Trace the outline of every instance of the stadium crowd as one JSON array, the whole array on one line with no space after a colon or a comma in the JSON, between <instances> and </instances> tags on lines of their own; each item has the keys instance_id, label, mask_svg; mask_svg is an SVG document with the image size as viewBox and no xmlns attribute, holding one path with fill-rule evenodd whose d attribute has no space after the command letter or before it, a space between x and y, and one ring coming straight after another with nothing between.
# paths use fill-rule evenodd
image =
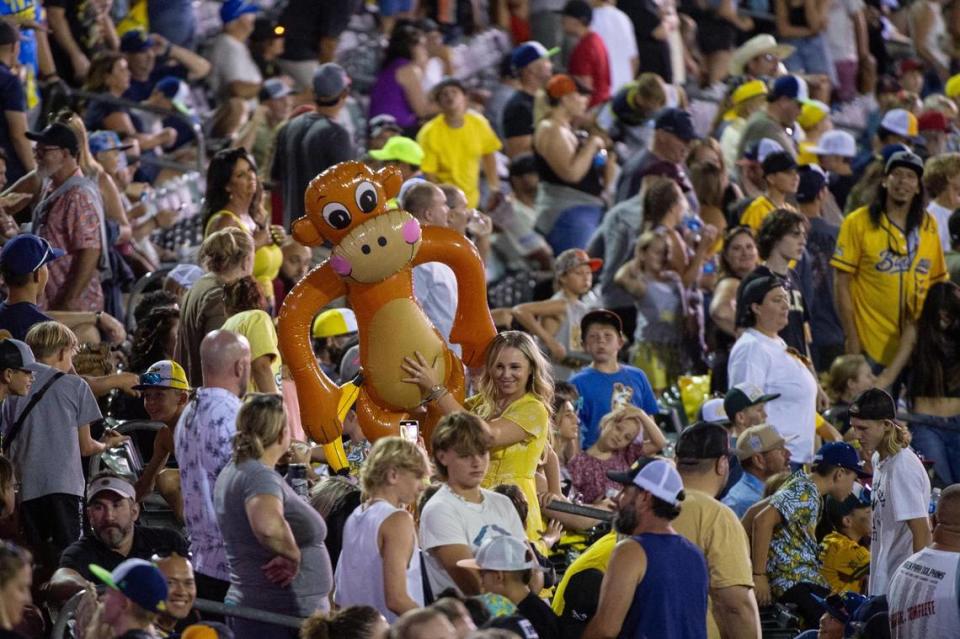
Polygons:
<instances>
[{"instance_id":1,"label":"stadium crowd","mask_svg":"<svg viewBox=\"0 0 960 639\"><path fill-rule=\"evenodd\" d=\"M0 0L0 574L0 637L489 639L960 637L960 64L960 0ZM293 239L311 179L351 159L403 176L392 206L473 245L486 273L488 305L497 330L461 401L397 329L399 361L364 352L364 361L401 369L421 405L395 435L369 441L353 404L340 407L341 440L316 443L301 417L302 395L280 353L277 321L288 295L332 252ZM357 316L341 299L319 310L310 327L311 354L331 381L364 390ZM447 265L433 261L413 268L413 296L454 354L458 304L470 294ZM431 433L417 428L427 413L443 415Z\"/></svg>"}]
</instances>

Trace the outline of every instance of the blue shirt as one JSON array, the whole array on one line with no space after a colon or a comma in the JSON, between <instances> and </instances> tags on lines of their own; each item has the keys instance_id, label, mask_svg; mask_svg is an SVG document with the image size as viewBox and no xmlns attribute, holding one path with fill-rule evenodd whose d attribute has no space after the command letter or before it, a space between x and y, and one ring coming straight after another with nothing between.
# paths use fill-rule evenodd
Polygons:
<instances>
[{"instance_id":1,"label":"blue shirt","mask_svg":"<svg viewBox=\"0 0 960 639\"><path fill-rule=\"evenodd\" d=\"M0 305L0 328L9 331L14 339L23 340L30 328L39 323L53 319L45 314L34 304L27 302L23 302L12 304L3 301Z\"/></svg>"},{"instance_id":2,"label":"blue shirt","mask_svg":"<svg viewBox=\"0 0 960 639\"><path fill-rule=\"evenodd\" d=\"M728 506L736 513L738 517L742 517L748 508L762 498L764 487L764 482L754 475L748 472L743 472L739 481L731 488L722 502Z\"/></svg>"},{"instance_id":3,"label":"blue shirt","mask_svg":"<svg viewBox=\"0 0 960 639\"><path fill-rule=\"evenodd\" d=\"M620 631L619 639L706 639L707 592L708 582L707 565L701 550L686 538L676 534L642 533L631 538L641 545L646 553L647 567L644 577L637 585L632 602Z\"/></svg>"},{"instance_id":4,"label":"blue shirt","mask_svg":"<svg viewBox=\"0 0 960 639\"><path fill-rule=\"evenodd\" d=\"M616 373L603 373L591 367L578 372L569 380L578 390L582 403L579 413L581 424L581 444L584 451L593 444L599 436L599 423L602 417L616 408L629 404L639 407L651 416L659 412L659 408L651 386L644 372L636 367L621 365Z\"/></svg>"}]
</instances>

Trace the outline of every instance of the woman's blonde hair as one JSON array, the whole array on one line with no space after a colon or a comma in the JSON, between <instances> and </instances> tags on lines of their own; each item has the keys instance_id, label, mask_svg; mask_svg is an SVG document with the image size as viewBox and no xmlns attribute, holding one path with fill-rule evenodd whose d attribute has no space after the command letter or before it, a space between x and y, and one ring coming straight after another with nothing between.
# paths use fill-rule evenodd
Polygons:
<instances>
[{"instance_id":1,"label":"woman's blonde hair","mask_svg":"<svg viewBox=\"0 0 960 639\"><path fill-rule=\"evenodd\" d=\"M88 136L87 130L82 118L76 113L71 110L66 109L57 114L57 121L69 127L76 134L79 145L78 163L85 176L90 177L98 176L105 171L102 166L93 156L89 149Z\"/></svg>"},{"instance_id":2,"label":"woman's blonde hair","mask_svg":"<svg viewBox=\"0 0 960 639\"><path fill-rule=\"evenodd\" d=\"M228 227L209 235L203 242L200 248L198 256L199 262L209 271L216 273L223 273L239 266L248 255L252 255L254 251L254 242L249 232L236 227Z\"/></svg>"},{"instance_id":3,"label":"woman's blonde hair","mask_svg":"<svg viewBox=\"0 0 960 639\"><path fill-rule=\"evenodd\" d=\"M392 469L409 471L421 477L426 477L429 473L429 465L423 451L415 444L400 437L392 436L378 439L372 448L363 465L360 472L360 479L364 500L368 499L373 492L387 483L388 472Z\"/></svg>"},{"instance_id":4,"label":"woman's blonde hair","mask_svg":"<svg viewBox=\"0 0 960 639\"><path fill-rule=\"evenodd\" d=\"M632 405L625 405L610 412L603 416L599 423L599 432L602 432L609 428L628 420L633 420L637 422L639 426L639 432L642 432L644 423L643 418L647 414L641 409Z\"/></svg>"},{"instance_id":5,"label":"woman's blonde hair","mask_svg":"<svg viewBox=\"0 0 960 639\"><path fill-rule=\"evenodd\" d=\"M847 390L849 381L856 378L861 367L867 363L866 358L861 354L848 354L837 357L831 364L827 377L826 390L831 400L835 403L839 401Z\"/></svg>"},{"instance_id":6,"label":"woman's blonde hair","mask_svg":"<svg viewBox=\"0 0 960 639\"><path fill-rule=\"evenodd\" d=\"M237 415L232 459L235 464L250 459L260 459L266 448L280 440L286 427L286 415L282 396L278 394L250 393L246 397Z\"/></svg>"},{"instance_id":7,"label":"woman's blonde hair","mask_svg":"<svg viewBox=\"0 0 960 639\"><path fill-rule=\"evenodd\" d=\"M33 352L35 357L39 360L54 356L64 348L77 348L78 340L72 329L61 323L53 320L35 324L27 333L25 341Z\"/></svg>"},{"instance_id":8,"label":"woman's blonde hair","mask_svg":"<svg viewBox=\"0 0 960 639\"><path fill-rule=\"evenodd\" d=\"M478 384L480 403L476 413L482 418L486 419L498 413L498 393L492 374L493 366L503 350L507 348L515 348L525 356L530 366L530 374L524 391L530 393L542 403L548 412L552 414L554 387L549 365L530 335L519 331L505 331L498 334L491 342L487 350L484 369Z\"/></svg>"},{"instance_id":9,"label":"woman's blonde hair","mask_svg":"<svg viewBox=\"0 0 960 639\"><path fill-rule=\"evenodd\" d=\"M638 256L642 251L646 251L653 242L659 239L665 242L667 249L667 259L669 259L671 247L666 233L666 229L659 227L658 228L645 231L641 233L637 240L635 252Z\"/></svg>"}]
</instances>

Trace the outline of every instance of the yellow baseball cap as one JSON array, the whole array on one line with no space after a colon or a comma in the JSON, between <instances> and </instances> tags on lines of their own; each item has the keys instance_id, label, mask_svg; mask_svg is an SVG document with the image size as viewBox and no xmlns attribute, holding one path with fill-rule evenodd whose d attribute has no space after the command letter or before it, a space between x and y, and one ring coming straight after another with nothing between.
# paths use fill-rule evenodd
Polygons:
<instances>
[{"instance_id":1,"label":"yellow baseball cap","mask_svg":"<svg viewBox=\"0 0 960 639\"><path fill-rule=\"evenodd\" d=\"M140 377L139 384L133 387L136 390L143 390L153 388L163 388L187 391L191 390L184 370L181 365L172 360L161 360L151 365Z\"/></svg>"},{"instance_id":2,"label":"yellow baseball cap","mask_svg":"<svg viewBox=\"0 0 960 639\"><path fill-rule=\"evenodd\" d=\"M829 107L821 101L815 100L809 100L802 105L801 112L796 122L804 129L809 129L821 122L827 117L830 111Z\"/></svg>"},{"instance_id":3,"label":"yellow baseball cap","mask_svg":"<svg viewBox=\"0 0 960 639\"><path fill-rule=\"evenodd\" d=\"M954 98L960 96L960 74L956 74L949 78L945 86L945 94L947 97Z\"/></svg>"},{"instance_id":4,"label":"yellow baseball cap","mask_svg":"<svg viewBox=\"0 0 960 639\"><path fill-rule=\"evenodd\" d=\"M382 149L369 151L369 155L376 160L385 161L397 161L406 163L411 165L418 166L422 164L424 153L420 145L414 140L410 138L401 136L394 136L387 140L387 141Z\"/></svg>"},{"instance_id":5,"label":"yellow baseball cap","mask_svg":"<svg viewBox=\"0 0 960 639\"><path fill-rule=\"evenodd\" d=\"M358 329L356 318L352 310L345 308L329 309L321 313L315 318L312 328L312 334L313 338L323 338L336 336L356 332Z\"/></svg>"},{"instance_id":6,"label":"yellow baseball cap","mask_svg":"<svg viewBox=\"0 0 960 639\"><path fill-rule=\"evenodd\" d=\"M760 96L765 96L768 92L767 86L762 80L753 80L742 84L732 93L732 105L737 106L752 98Z\"/></svg>"}]
</instances>

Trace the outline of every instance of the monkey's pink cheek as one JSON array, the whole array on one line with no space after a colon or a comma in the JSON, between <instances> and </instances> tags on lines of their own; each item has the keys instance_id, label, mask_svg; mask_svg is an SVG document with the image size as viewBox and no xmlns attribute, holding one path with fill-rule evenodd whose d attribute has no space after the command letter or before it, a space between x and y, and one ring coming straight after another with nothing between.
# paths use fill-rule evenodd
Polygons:
<instances>
[{"instance_id":1,"label":"monkey's pink cheek","mask_svg":"<svg viewBox=\"0 0 960 639\"><path fill-rule=\"evenodd\" d=\"M402 235L405 242L409 244L415 244L421 237L421 228L417 220L411 219L404 224L402 228Z\"/></svg>"},{"instance_id":2,"label":"monkey's pink cheek","mask_svg":"<svg viewBox=\"0 0 960 639\"><path fill-rule=\"evenodd\" d=\"M352 272L352 267L349 260L339 255L335 255L330 258L330 265L337 274L344 277L349 276Z\"/></svg>"}]
</instances>

